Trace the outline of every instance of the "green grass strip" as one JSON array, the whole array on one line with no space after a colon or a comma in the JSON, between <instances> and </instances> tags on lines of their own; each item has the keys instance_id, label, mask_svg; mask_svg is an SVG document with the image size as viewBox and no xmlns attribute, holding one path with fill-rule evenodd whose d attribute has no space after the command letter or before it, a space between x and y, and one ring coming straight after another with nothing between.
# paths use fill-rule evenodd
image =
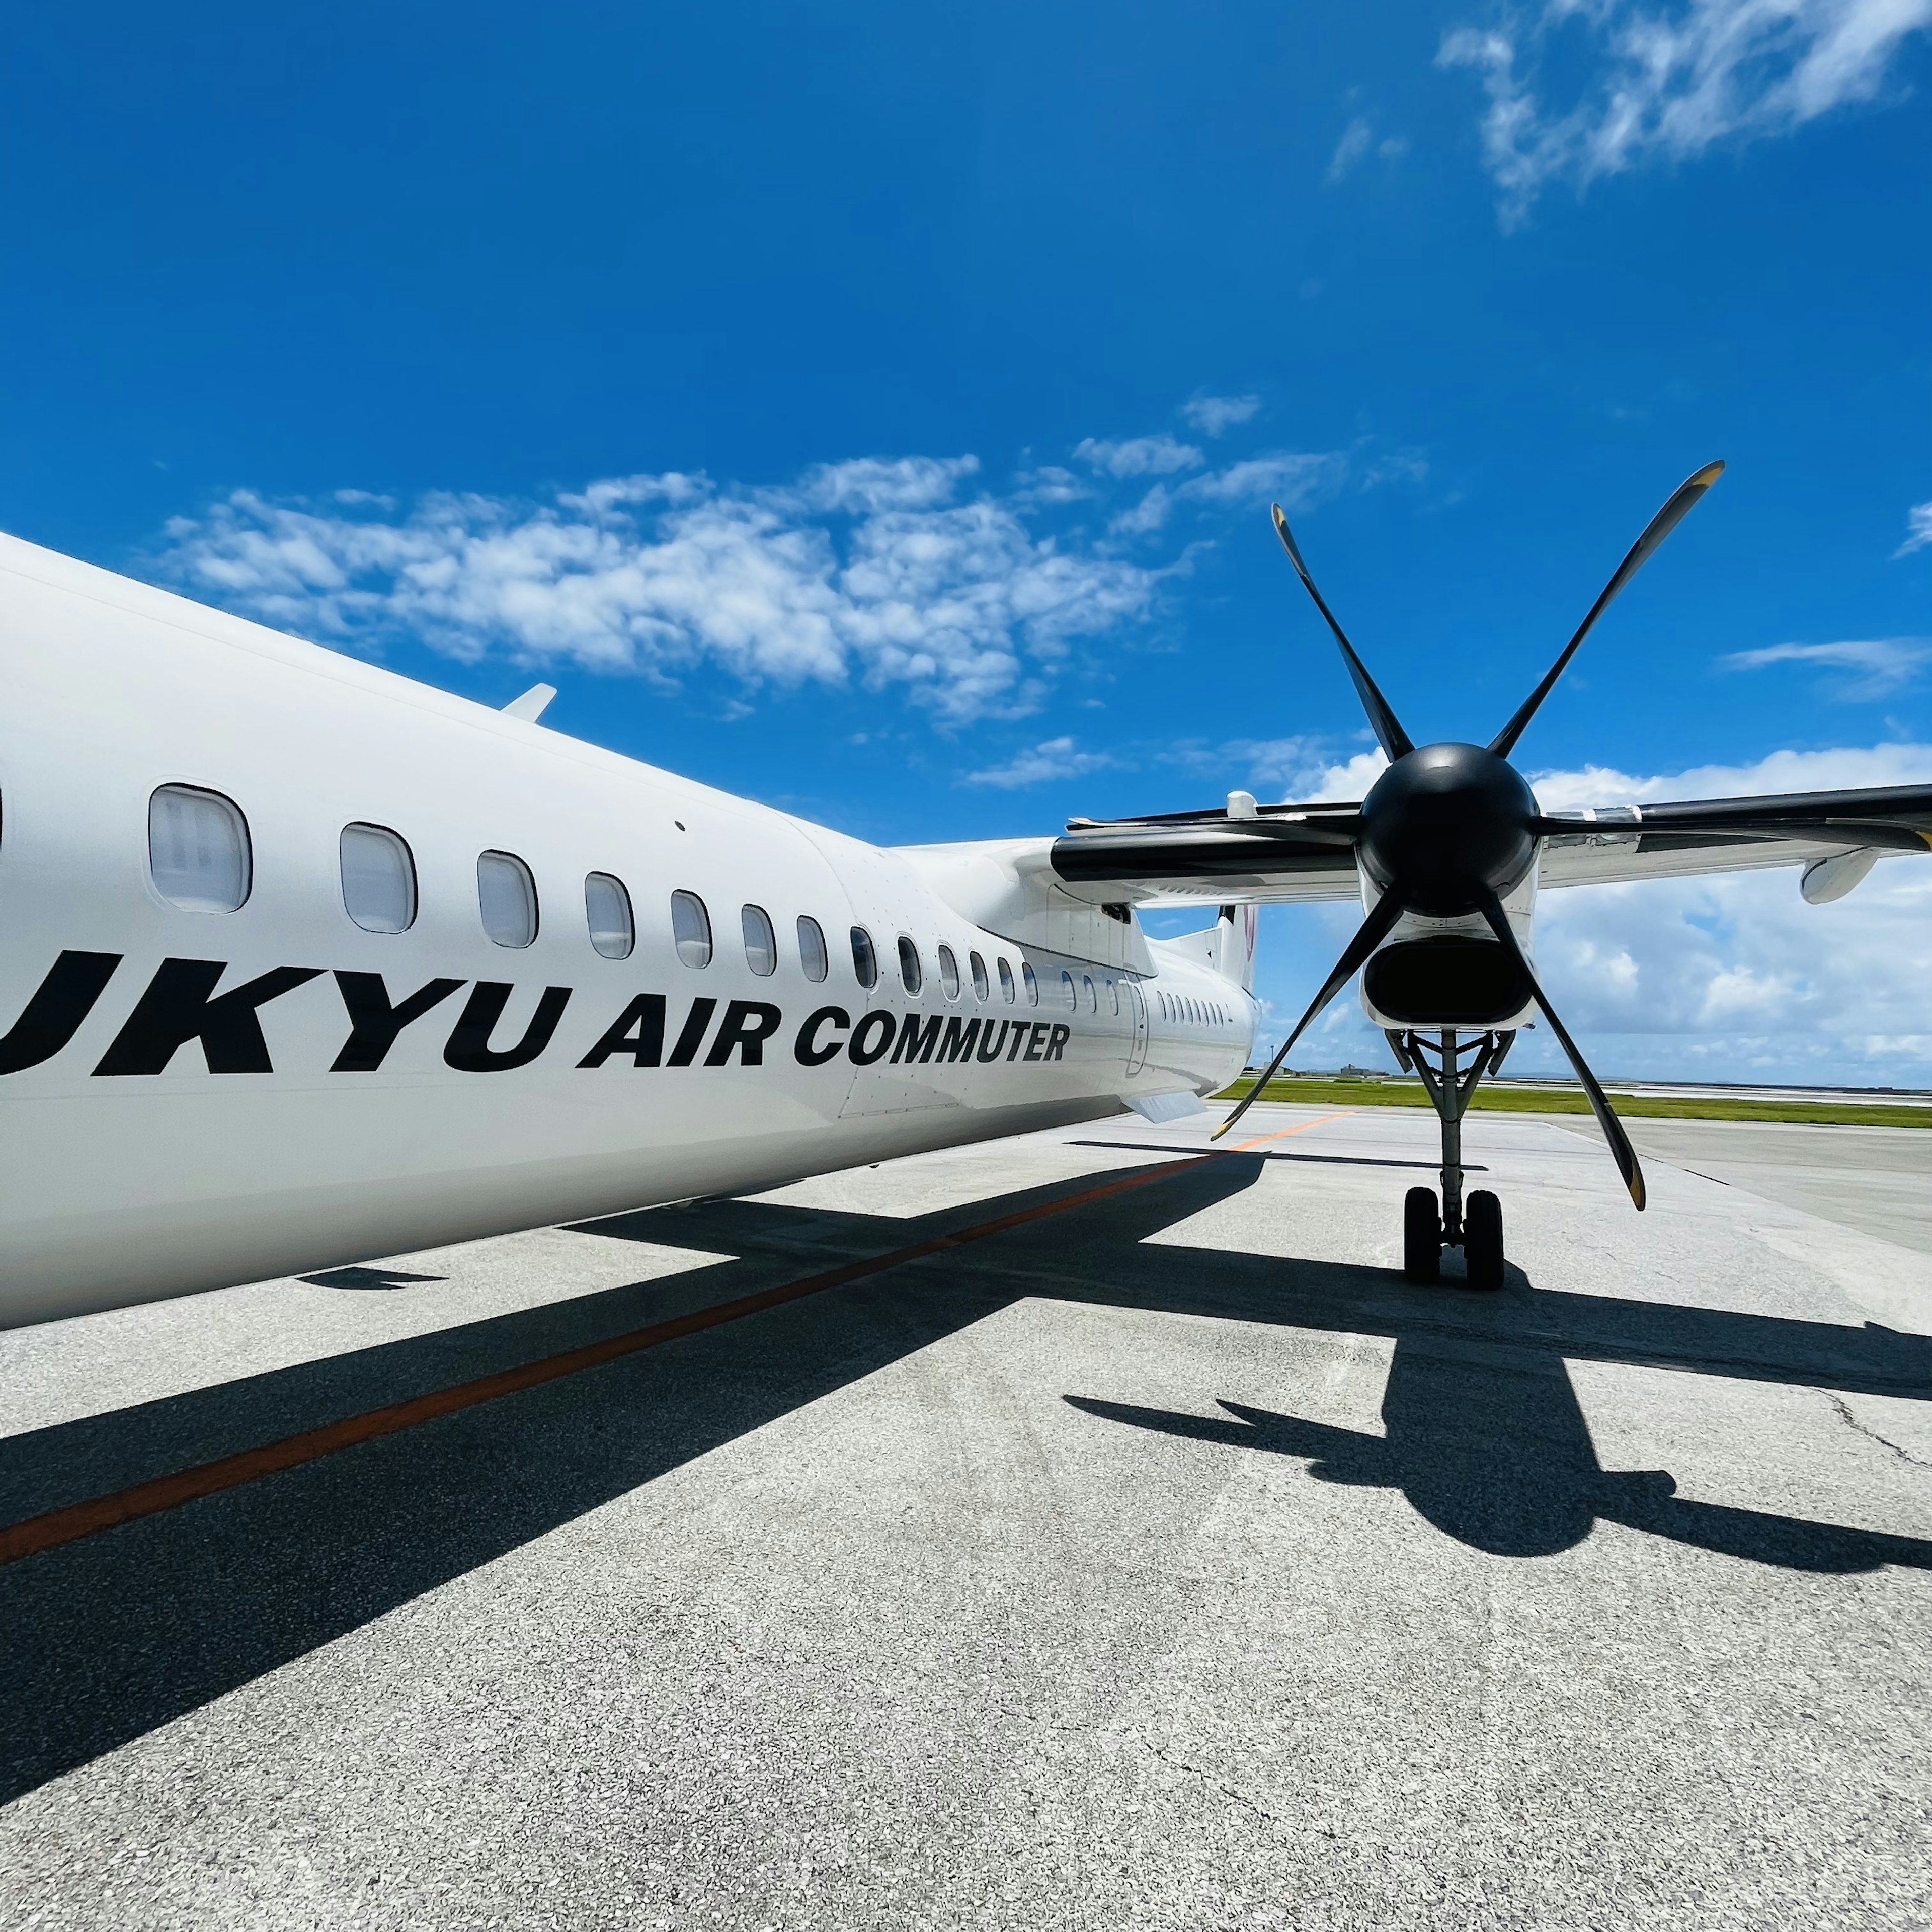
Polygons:
<instances>
[{"instance_id":1,"label":"green grass strip","mask_svg":"<svg viewBox=\"0 0 1932 1932\"><path fill-rule=\"evenodd\" d=\"M1932 1105L1746 1100L1721 1096L1691 1096L1612 1094L1612 1109L1622 1118L1696 1119L1828 1125L1932 1128ZM1430 1103L1419 1083L1394 1079L1378 1082L1290 1078L1270 1082L1263 1097L1270 1101L1320 1106L1427 1107ZM1471 1105L1474 1110L1549 1114L1587 1114L1591 1109L1580 1088L1569 1086L1535 1089L1484 1085L1478 1088ZM1246 1094L1248 1082L1243 1081L1214 1097L1232 1101Z\"/></svg>"}]
</instances>

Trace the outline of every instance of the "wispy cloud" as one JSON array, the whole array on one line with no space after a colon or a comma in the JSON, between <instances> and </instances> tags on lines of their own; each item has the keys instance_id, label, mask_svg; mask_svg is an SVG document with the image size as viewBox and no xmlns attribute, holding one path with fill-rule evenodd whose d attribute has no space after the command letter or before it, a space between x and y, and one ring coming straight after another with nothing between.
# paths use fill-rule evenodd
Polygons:
<instances>
[{"instance_id":1,"label":"wispy cloud","mask_svg":"<svg viewBox=\"0 0 1932 1932\"><path fill-rule=\"evenodd\" d=\"M1115 516L1108 528L1116 536L1145 536L1162 529L1172 509L1182 504L1246 508L1279 500L1288 511L1300 511L1337 495L1352 480L1366 486L1398 477L1412 481L1422 472L1421 459L1405 452L1382 460L1360 461L1344 452L1310 452L1279 451L1264 453L1177 483L1156 483L1136 503Z\"/></svg>"},{"instance_id":2,"label":"wispy cloud","mask_svg":"<svg viewBox=\"0 0 1932 1932\"><path fill-rule=\"evenodd\" d=\"M1181 413L1192 427L1210 438L1218 437L1232 427L1249 422L1261 407L1261 398L1250 394L1235 397L1197 397L1182 405Z\"/></svg>"},{"instance_id":3,"label":"wispy cloud","mask_svg":"<svg viewBox=\"0 0 1932 1932\"><path fill-rule=\"evenodd\" d=\"M1932 544L1932 501L1912 506L1908 512L1908 536L1894 554L1894 558L1902 558Z\"/></svg>"},{"instance_id":4,"label":"wispy cloud","mask_svg":"<svg viewBox=\"0 0 1932 1932\"><path fill-rule=\"evenodd\" d=\"M1340 138L1324 175L1324 182L1332 187L1342 180L1372 153L1384 161L1394 161L1407 152L1410 143L1406 136L1390 136L1377 140L1372 122L1366 116L1357 116L1352 119Z\"/></svg>"},{"instance_id":5,"label":"wispy cloud","mask_svg":"<svg viewBox=\"0 0 1932 1932\"><path fill-rule=\"evenodd\" d=\"M1349 122L1339 140L1324 173L1324 181L1331 184L1340 182L1368 152L1373 140L1372 127L1366 118L1358 116Z\"/></svg>"},{"instance_id":6,"label":"wispy cloud","mask_svg":"<svg viewBox=\"0 0 1932 1932\"><path fill-rule=\"evenodd\" d=\"M790 484L750 487L674 472L603 478L538 501L439 492L406 502L350 488L313 500L278 500L243 489L169 525L152 567L160 579L273 626L367 653L410 639L464 662L493 657L643 676L668 686L710 667L751 688L817 684L896 689L947 726L1036 712L1083 640L1116 638L1159 616L1163 584L1188 566L1192 546L1162 562L1130 561L1121 544L1153 536L1184 502L1207 527L1274 496L1294 508L1417 472L1404 452L1274 451L1207 469L1199 449L1161 434L1078 445L1086 474L1050 464L1025 469L1004 490L984 487L974 456L863 458L813 466ZM1196 399L1235 422L1253 398Z\"/></svg>"},{"instance_id":7,"label":"wispy cloud","mask_svg":"<svg viewBox=\"0 0 1932 1932\"><path fill-rule=\"evenodd\" d=\"M1019 754L1004 764L965 774L962 783L1004 789L1016 789L1073 778L1114 765L1118 761L1111 754L1080 752L1070 735L1047 740Z\"/></svg>"},{"instance_id":8,"label":"wispy cloud","mask_svg":"<svg viewBox=\"0 0 1932 1932\"><path fill-rule=\"evenodd\" d=\"M1802 900L1797 868L1542 892L1537 900L1535 965L1556 1006L1600 1074L1656 1078L1932 1085L1932 1031L1924 990L1932 977L1932 857L1887 856L1847 898L1820 908ZM1642 776L1597 767L1534 774L1532 785L1544 808L1932 782L1932 744L1893 743L1775 754L1754 763ZM1279 915L1262 954L1262 991L1292 1022L1360 917L1356 907ZM1296 1057L1296 1064L1387 1064L1386 1051L1353 999L1342 999L1333 1034ZM1568 1070L1546 1028L1520 1036L1510 1071L1557 1074Z\"/></svg>"},{"instance_id":9,"label":"wispy cloud","mask_svg":"<svg viewBox=\"0 0 1932 1932\"><path fill-rule=\"evenodd\" d=\"M537 505L472 494L426 496L407 510L350 492L320 506L276 502L243 490L169 527L162 575L278 626L366 649L410 634L461 661L496 654L669 679L710 660L746 682L897 685L949 722L1028 712L1072 639L1101 634L1148 616L1162 573L1033 532L1017 502L963 493L978 468L972 457L862 460L817 466L790 486L752 489L674 473L605 480Z\"/></svg>"},{"instance_id":10,"label":"wispy cloud","mask_svg":"<svg viewBox=\"0 0 1932 1932\"><path fill-rule=\"evenodd\" d=\"M1887 1080L1932 1075L1932 1030L1928 1028L1923 991L1932 957L1932 863L1908 859L1886 862L1845 901L1816 908L1802 901L1796 869L1550 892L1538 899L1538 958L1564 1017L1576 1028L1610 1034L1676 1036L1677 1070L1710 1078L1806 1078L1805 1061L1834 1063L1843 1071L1813 1070L1809 1077ZM1637 778L1599 770L1538 775L1533 787L1545 808L1932 782L1932 746L1898 744L1777 754L1754 764Z\"/></svg>"},{"instance_id":11,"label":"wispy cloud","mask_svg":"<svg viewBox=\"0 0 1932 1932\"><path fill-rule=\"evenodd\" d=\"M1508 6L1489 26L1463 26L1448 34L1438 53L1440 64L1477 71L1489 100L1481 124L1484 158L1500 191L1499 216L1506 230L1520 226L1545 186L1562 179L1580 191L1594 180L1651 160L1693 159L1716 145L1784 134L1832 111L1876 97L1900 42L1932 22L1932 0L1684 0L1654 10L1630 0L1544 0L1537 7ZM1580 62L1591 76L1568 108L1549 108L1538 92L1546 70L1572 70Z\"/></svg>"},{"instance_id":12,"label":"wispy cloud","mask_svg":"<svg viewBox=\"0 0 1932 1932\"><path fill-rule=\"evenodd\" d=\"M1076 446L1074 454L1096 470L1116 478L1168 475L1199 466L1204 460L1201 450L1162 433L1115 442L1088 437Z\"/></svg>"},{"instance_id":13,"label":"wispy cloud","mask_svg":"<svg viewBox=\"0 0 1932 1932\"><path fill-rule=\"evenodd\" d=\"M1788 643L1730 653L1719 661L1725 668L1735 670L1754 670L1780 663L1808 664L1855 672L1859 675L1838 686L1835 696L1860 700L1885 697L1912 680L1922 665L1932 657L1932 638L1907 638L1880 640L1846 640L1810 644Z\"/></svg>"},{"instance_id":14,"label":"wispy cloud","mask_svg":"<svg viewBox=\"0 0 1932 1932\"><path fill-rule=\"evenodd\" d=\"M1269 802L1322 802L1360 800L1386 767L1388 761L1379 750L1338 756L1331 742L1299 735L1273 740L1234 739L1213 744L1201 740L1169 744L1156 754L1156 762L1192 770L1214 782L1252 790Z\"/></svg>"}]
</instances>

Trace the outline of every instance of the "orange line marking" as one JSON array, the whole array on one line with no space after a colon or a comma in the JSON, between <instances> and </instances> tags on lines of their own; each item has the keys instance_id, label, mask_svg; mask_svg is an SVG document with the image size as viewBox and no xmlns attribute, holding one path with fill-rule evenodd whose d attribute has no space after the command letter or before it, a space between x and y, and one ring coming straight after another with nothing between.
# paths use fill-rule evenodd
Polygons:
<instances>
[{"instance_id":1,"label":"orange line marking","mask_svg":"<svg viewBox=\"0 0 1932 1932\"><path fill-rule=\"evenodd\" d=\"M0 1566L416 1426L605 1364L1160 1180L1232 1153L1346 1116L1339 1113L1243 1142L1237 1148L1204 1153L968 1228L355 1416L0 1528Z\"/></svg>"},{"instance_id":2,"label":"orange line marking","mask_svg":"<svg viewBox=\"0 0 1932 1932\"><path fill-rule=\"evenodd\" d=\"M1274 1139L1299 1133L1317 1126L1349 1117L1354 1110L1349 1109L1246 1140L1226 1150L1228 1152L1243 1151Z\"/></svg>"}]
</instances>

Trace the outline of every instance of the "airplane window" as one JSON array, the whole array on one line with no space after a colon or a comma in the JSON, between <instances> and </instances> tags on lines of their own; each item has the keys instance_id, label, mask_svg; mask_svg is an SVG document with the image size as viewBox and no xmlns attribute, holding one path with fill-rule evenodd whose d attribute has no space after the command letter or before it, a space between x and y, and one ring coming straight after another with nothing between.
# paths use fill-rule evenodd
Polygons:
<instances>
[{"instance_id":1,"label":"airplane window","mask_svg":"<svg viewBox=\"0 0 1932 1932\"><path fill-rule=\"evenodd\" d=\"M814 983L824 982L828 977L829 961L824 935L817 921L808 916L800 916L796 924L802 968L807 980Z\"/></svg>"},{"instance_id":2,"label":"airplane window","mask_svg":"<svg viewBox=\"0 0 1932 1932\"><path fill-rule=\"evenodd\" d=\"M876 984L878 976L878 967L874 944L867 930L855 925L850 930L850 938L855 974L861 988L870 988Z\"/></svg>"},{"instance_id":3,"label":"airplane window","mask_svg":"<svg viewBox=\"0 0 1932 1932\"><path fill-rule=\"evenodd\" d=\"M180 910L226 913L238 909L248 898L251 884L251 855L246 822L238 808L219 794L171 784L157 790L151 797L148 826L152 878L161 896Z\"/></svg>"},{"instance_id":4,"label":"airplane window","mask_svg":"<svg viewBox=\"0 0 1932 1932\"><path fill-rule=\"evenodd\" d=\"M761 908L748 904L742 908L741 925L747 964L755 975L768 977L775 973L778 961L776 935L770 916Z\"/></svg>"},{"instance_id":5,"label":"airplane window","mask_svg":"<svg viewBox=\"0 0 1932 1932\"><path fill-rule=\"evenodd\" d=\"M948 1000L956 1000L959 996L961 982L956 957L950 946L941 944L938 950L942 984Z\"/></svg>"},{"instance_id":6,"label":"airplane window","mask_svg":"<svg viewBox=\"0 0 1932 1932\"><path fill-rule=\"evenodd\" d=\"M908 994L916 996L920 993L922 983L922 968L918 950L914 943L908 937L902 935L896 944L902 982Z\"/></svg>"},{"instance_id":7,"label":"airplane window","mask_svg":"<svg viewBox=\"0 0 1932 1932\"><path fill-rule=\"evenodd\" d=\"M1111 1000L1112 1013L1116 1016L1119 1015L1120 1010L1120 996L1118 982L1110 980L1107 982Z\"/></svg>"},{"instance_id":8,"label":"airplane window","mask_svg":"<svg viewBox=\"0 0 1932 1932\"><path fill-rule=\"evenodd\" d=\"M593 872L586 876L584 891L587 928L594 950L602 956L617 961L628 957L634 948L634 923L629 893L622 882L613 875Z\"/></svg>"},{"instance_id":9,"label":"airplane window","mask_svg":"<svg viewBox=\"0 0 1932 1932\"><path fill-rule=\"evenodd\" d=\"M1022 967L1022 980L1027 992L1028 1004L1036 1008L1040 1002L1037 980L1033 969L1029 963L1023 962Z\"/></svg>"},{"instance_id":10,"label":"airplane window","mask_svg":"<svg viewBox=\"0 0 1932 1932\"><path fill-rule=\"evenodd\" d=\"M1076 1010L1077 1004L1077 995L1070 971L1063 970L1060 975L1062 1000L1066 1009L1070 1011Z\"/></svg>"},{"instance_id":11,"label":"airplane window","mask_svg":"<svg viewBox=\"0 0 1932 1932\"><path fill-rule=\"evenodd\" d=\"M394 832L370 824L354 824L344 828L339 842L340 881L344 908L355 924L371 932L394 934L406 930L413 922L416 909L416 878L409 847Z\"/></svg>"},{"instance_id":12,"label":"airplane window","mask_svg":"<svg viewBox=\"0 0 1932 1932\"><path fill-rule=\"evenodd\" d=\"M538 932L538 898L533 878L523 860L510 854L492 850L478 855L477 872L481 918L486 934L495 944L520 949L532 944Z\"/></svg>"},{"instance_id":13,"label":"airplane window","mask_svg":"<svg viewBox=\"0 0 1932 1932\"><path fill-rule=\"evenodd\" d=\"M688 891L677 890L671 896L672 921L675 950L682 963L692 968L708 968L712 953L712 931L706 908L700 898Z\"/></svg>"},{"instance_id":14,"label":"airplane window","mask_svg":"<svg viewBox=\"0 0 1932 1932\"><path fill-rule=\"evenodd\" d=\"M990 997L990 984L984 960L976 950L969 954L969 964L976 999L984 1003Z\"/></svg>"},{"instance_id":15,"label":"airplane window","mask_svg":"<svg viewBox=\"0 0 1932 1932\"><path fill-rule=\"evenodd\" d=\"M1016 998L1015 983L1010 967L1002 956L997 960L998 973L1003 998L1006 1004L1014 1004Z\"/></svg>"},{"instance_id":16,"label":"airplane window","mask_svg":"<svg viewBox=\"0 0 1932 1932\"><path fill-rule=\"evenodd\" d=\"M1083 974L1082 981L1088 1010L1091 1012L1097 1012L1098 1006L1096 992L1094 983L1090 976Z\"/></svg>"}]
</instances>

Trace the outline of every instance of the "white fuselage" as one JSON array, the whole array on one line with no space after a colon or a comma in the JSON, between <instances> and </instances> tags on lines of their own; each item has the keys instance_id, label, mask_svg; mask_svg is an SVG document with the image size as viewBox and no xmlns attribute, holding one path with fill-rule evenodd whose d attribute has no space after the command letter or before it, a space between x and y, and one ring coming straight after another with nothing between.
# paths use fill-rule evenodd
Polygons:
<instances>
[{"instance_id":1,"label":"white fuselage","mask_svg":"<svg viewBox=\"0 0 1932 1932\"><path fill-rule=\"evenodd\" d=\"M10 539L0 539L0 1066L7 1128L0 1222L0 1324L34 1321L636 1206L761 1188L863 1161L1102 1115L1131 1097L1212 1091L1247 1059L1256 1010L1235 977L1073 901L1002 933L964 913L946 883L980 848L880 849ZM170 785L220 794L245 818L251 875L245 902L233 911L183 910L158 890L149 864L150 799ZM359 824L399 834L413 860L417 910L406 931L366 932L344 910L340 835ZM514 855L535 879L541 917L528 946L494 944L478 916L478 856L488 850ZM394 1006L439 979L457 982L389 1040L376 1065L334 1070L352 1035L353 989ZM593 872L621 880L634 913L634 949L623 959L600 956L586 930L585 878ZM708 964L682 964L671 932L674 892L703 900L713 939ZM741 935L744 907L762 908L777 936L776 970L754 973ZM830 959L822 983L806 977L796 934L801 914L818 922ZM207 1004L280 970L267 996L208 1016ZM860 984L849 934L860 927L877 950L877 983ZM900 939L916 949L923 983L915 995L902 982ZM628 1010L624 1046L592 1058ZM940 946L957 962L958 991L942 983Z\"/></svg>"}]
</instances>

